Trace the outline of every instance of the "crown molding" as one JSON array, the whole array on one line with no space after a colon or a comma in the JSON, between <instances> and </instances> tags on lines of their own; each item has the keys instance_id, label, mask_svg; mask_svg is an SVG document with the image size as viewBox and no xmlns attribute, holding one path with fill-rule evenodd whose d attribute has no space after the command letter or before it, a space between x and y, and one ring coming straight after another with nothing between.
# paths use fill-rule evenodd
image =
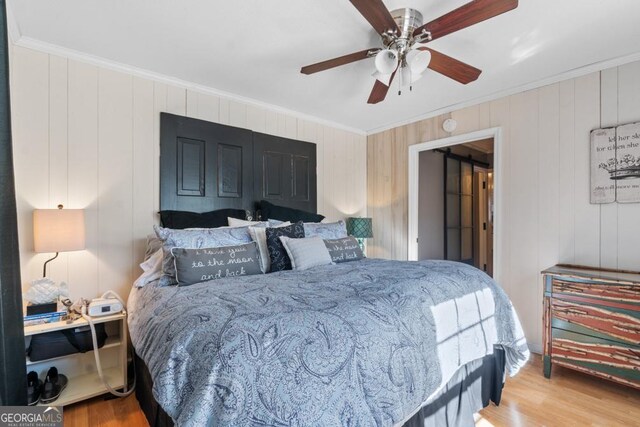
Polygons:
<instances>
[{"instance_id":1,"label":"crown molding","mask_svg":"<svg viewBox=\"0 0 640 427\"><path fill-rule=\"evenodd\" d=\"M7 0L6 4L7 12L7 22L9 37L14 45L39 51L94 65L103 68L121 72L191 90L231 100L285 114L300 119L363 136L367 136L445 114L465 108L567 80L640 60L640 52L593 63L564 72L544 79L496 92L485 96L462 102L456 103L419 115L406 119L390 123L380 127L365 130L349 126L255 99L238 95L173 77L85 53L28 37L22 35L17 21L11 7L12 0Z\"/></svg>"},{"instance_id":2,"label":"crown molding","mask_svg":"<svg viewBox=\"0 0 640 427\"><path fill-rule=\"evenodd\" d=\"M10 41L15 44L21 38L21 34L19 26L12 9L11 1L7 0L5 3L6 10L7 32L9 36Z\"/></svg>"},{"instance_id":3,"label":"crown molding","mask_svg":"<svg viewBox=\"0 0 640 427\"><path fill-rule=\"evenodd\" d=\"M231 93L166 75L111 60L24 36L20 36L12 43L17 46L34 50L97 66L101 68L108 69L159 82L190 90L223 98L230 100L284 114L300 119L363 136L367 136L366 131L317 117L276 105Z\"/></svg>"},{"instance_id":4,"label":"crown molding","mask_svg":"<svg viewBox=\"0 0 640 427\"><path fill-rule=\"evenodd\" d=\"M640 61L640 52L597 62L580 67L543 79L537 81L496 92L492 94L467 101L453 104L433 111L404 120L385 125L381 127L367 130L367 135L371 135L395 128L449 113L468 107L480 104L549 85L563 81L583 76L591 73L598 72L630 63Z\"/></svg>"}]
</instances>

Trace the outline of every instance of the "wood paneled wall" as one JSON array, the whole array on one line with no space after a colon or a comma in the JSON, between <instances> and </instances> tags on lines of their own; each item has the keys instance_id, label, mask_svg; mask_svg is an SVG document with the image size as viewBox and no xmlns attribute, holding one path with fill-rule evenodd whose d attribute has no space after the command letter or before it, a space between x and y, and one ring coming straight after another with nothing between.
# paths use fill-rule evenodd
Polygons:
<instances>
[{"instance_id":1,"label":"wood paneled wall","mask_svg":"<svg viewBox=\"0 0 640 427\"><path fill-rule=\"evenodd\" d=\"M373 217L375 237L369 241L369 255L399 259L407 259L407 215L408 145L451 136L440 128L443 120L450 116L459 122L455 135L492 127L502 127L504 140L502 150L503 201L502 208L496 215L502 217L503 229L501 240L503 259L498 261L503 287L513 300L533 349L541 350L542 291L539 271L560 262L621 269L640 270L640 259L637 246L640 241L640 204L590 205L589 200L589 132L595 128L640 120L640 61L459 110L448 115L425 120L376 134L368 136L368 214Z\"/></svg>"},{"instance_id":2,"label":"wood paneled wall","mask_svg":"<svg viewBox=\"0 0 640 427\"><path fill-rule=\"evenodd\" d=\"M368 241L368 256L374 257L404 260L408 257L407 235L408 229L408 146L421 142L443 138L450 135L442 130L441 123L452 116L448 114L417 122L369 136L367 147L367 213L373 220L373 231L374 237Z\"/></svg>"},{"instance_id":3,"label":"wood paneled wall","mask_svg":"<svg viewBox=\"0 0 640 427\"><path fill-rule=\"evenodd\" d=\"M22 276L24 286L41 275L42 264L49 255L33 253L32 214L33 208L52 208L61 202L68 208L86 208L87 251L63 254L49 266L51 279L69 282L72 299L82 296L92 298L111 288L126 297L132 282L141 272L138 266L144 254L146 237L156 222L159 202L159 113L163 111L246 128L256 131L316 143L318 159L318 211L332 220L366 213L366 137L251 105L106 69L33 50L14 46L11 59L12 114Z\"/></svg>"}]
</instances>

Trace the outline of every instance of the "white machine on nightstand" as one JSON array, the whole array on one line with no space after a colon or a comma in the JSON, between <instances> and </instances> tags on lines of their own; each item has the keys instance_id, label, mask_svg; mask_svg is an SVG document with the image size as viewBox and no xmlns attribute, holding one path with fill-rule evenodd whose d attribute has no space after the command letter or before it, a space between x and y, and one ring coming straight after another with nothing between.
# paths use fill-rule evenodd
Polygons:
<instances>
[{"instance_id":1,"label":"white machine on nightstand","mask_svg":"<svg viewBox=\"0 0 640 427\"><path fill-rule=\"evenodd\" d=\"M87 312L88 316L92 317L96 317L109 315L121 312L124 308L122 303L116 298L95 298L89 302Z\"/></svg>"}]
</instances>

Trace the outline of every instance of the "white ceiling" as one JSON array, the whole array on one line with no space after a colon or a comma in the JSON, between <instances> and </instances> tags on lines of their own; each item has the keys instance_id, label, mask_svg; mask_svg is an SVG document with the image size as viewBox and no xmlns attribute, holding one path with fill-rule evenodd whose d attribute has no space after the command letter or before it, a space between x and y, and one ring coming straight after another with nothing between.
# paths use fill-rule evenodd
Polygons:
<instances>
[{"instance_id":1,"label":"white ceiling","mask_svg":"<svg viewBox=\"0 0 640 427\"><path fill-rule=\"evenodd\" d=\"M369 59L309 76L298 73L301 66L379 45L375 32L348 0L244 0L240 1L182 0L17 0L10 3L22 36L191 82L295 111L364 131L377 129L451 106L486 97L588 65L640 52L640 0L521 0L516 10L434 41L431 47L483 70L479 80L466 86L457 83L430 70L412 89L399 97L393 88L385 101L376 105L366 104L372 85L373 60ZM426 22L464 4L468 0L384 0L388 8L413 7L422 12Z\"/></svg>"}]
</instances>

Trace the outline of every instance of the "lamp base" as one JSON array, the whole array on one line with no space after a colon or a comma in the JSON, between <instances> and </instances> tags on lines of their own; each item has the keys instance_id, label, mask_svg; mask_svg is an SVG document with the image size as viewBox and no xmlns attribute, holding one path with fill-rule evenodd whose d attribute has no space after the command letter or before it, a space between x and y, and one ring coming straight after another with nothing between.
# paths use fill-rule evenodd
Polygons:
<instances>
[{"instance_id":1,"label":"lamp base","mask_svg":"<svg viewBox=\"0 0 640 427\"><path fill-rule=\"evenodd\" d=\"M46 278L47 264L52 261L56 259L59 255L59 252L56 252L54 256L46 261L44 264L43 269L43 278Z\"/></svg>"}]
</instances>

